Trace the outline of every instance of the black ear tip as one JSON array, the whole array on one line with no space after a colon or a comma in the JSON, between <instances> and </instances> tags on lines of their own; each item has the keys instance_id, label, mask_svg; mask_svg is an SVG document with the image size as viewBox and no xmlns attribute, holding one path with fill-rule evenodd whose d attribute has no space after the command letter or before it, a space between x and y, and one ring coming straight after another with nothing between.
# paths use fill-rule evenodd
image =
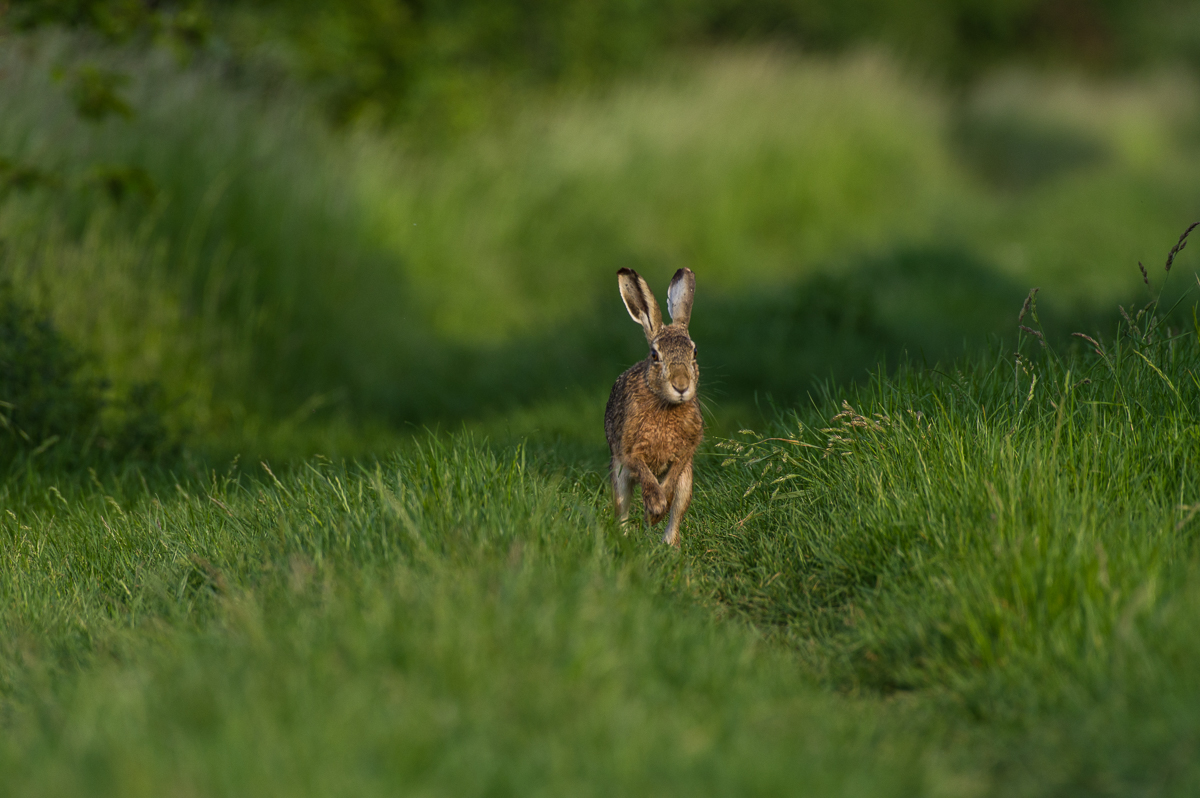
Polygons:
<instances>
[{"instance_id":1,"label":"black ear tip","mask_svg":"<svg viewBox=\"0 0 1200 798\"><path fill-rule=\"evenodd\" d=\"M618 276L637 277L637 273L633 270L627 267L623 267L617 271Z\"/></svg>"}]
</instances>

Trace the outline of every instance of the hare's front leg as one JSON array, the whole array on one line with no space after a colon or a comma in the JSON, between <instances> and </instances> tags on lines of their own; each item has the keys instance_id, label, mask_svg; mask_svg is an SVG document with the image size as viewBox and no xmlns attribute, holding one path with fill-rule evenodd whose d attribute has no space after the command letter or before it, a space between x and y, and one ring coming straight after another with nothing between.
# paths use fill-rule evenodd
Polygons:
<instances>
[{"instance_id":1,"label":"hare's front leg","mask_svg":"<svg viewBox=\"0 0 1200 798\"><path fill-rule=\"evenodd\" d=\"M641 483L645 519L648 527L654 525L666 512L668 505L667 495L663 488L653 474L646 468L646 477Z\"/></svg>"},{"instance_id":2,"label":"hare's front leg","mask_svg":"<svg viewBox=\"0 0 1200 798\"><path fill-rule=\"evenodd\" d=\"M661 483L664 499L659 511L649 518L649 526L655 526L666 516L675 502L676 492L681 476L690 466L690 461L681 459L673 462Z\"/></svg>"},{"instance_id":3,"label":"hare's front leg","mask_svg":"<svg viewBox=\"0 0 1200 798\"><path fill-rule=\"evenodd\" d=\"M663 542L676 547L680 546L680 527L682 518L689 506L692 497L693 475L693 464L689 461L680 471L675 481L669 519Z\"/></svg>"},{"instance_id":4,"label":"hare's front leg","mask_svg":"<svg viewBox=\"0 0 1200 798\"><path fill-rule=\"evenodd\" d=\"M610 472L615 512L618 522L624 525L628 520L630 509L633 483L634 479L633 475L615 455L612 460Z\"/></svg>"},{"instance_id":5,"label":"hare's front leg","mask_svg":"<svg viewBox=\"0 0 1200 798\"><path fill-rule=\"evenodd\" d=\"M653 516L661 516L667 511L668 501L662 485L651 470L642 459L636 456L629 456L623 461L622 466L631 479L640 485L647 524Z\"/></svg>"}]
</instances>

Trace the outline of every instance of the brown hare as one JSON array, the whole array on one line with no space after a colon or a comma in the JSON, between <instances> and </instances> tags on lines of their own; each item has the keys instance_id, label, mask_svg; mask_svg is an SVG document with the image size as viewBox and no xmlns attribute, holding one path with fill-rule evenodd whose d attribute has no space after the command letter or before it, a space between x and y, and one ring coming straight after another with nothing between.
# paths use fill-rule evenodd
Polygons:
<instances>
[{"instance_id":1,"label":"brown hare","mask_svg":"<svg viewBox=\"0 0 1200 798\"><path fill-rule=\"evenodd\" d=\"M644 279L631 269L624 268L618 271L619 290L630 316L642 326L651 349L647 358L621 374L612 390L605 411L605 433L612 454L611 477L617 519L624 524L629 516L633 483L640 484L647 525L654 526L670 511L664 542L679 547L681 520L691 501L693 480L693 456L703 436L703 421L697 397L698 373L696 347L687 333L694 295L695 278L691 269L678 269L668 288L668 309L673 323L664 326L658 304Z\"/></svg>"}]
</instances>

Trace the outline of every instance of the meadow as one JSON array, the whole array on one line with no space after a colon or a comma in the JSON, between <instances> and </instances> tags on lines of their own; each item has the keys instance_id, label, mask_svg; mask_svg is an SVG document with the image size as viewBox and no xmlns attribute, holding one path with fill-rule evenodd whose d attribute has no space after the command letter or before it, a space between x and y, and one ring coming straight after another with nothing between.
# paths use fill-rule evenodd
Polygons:
<instances>
[{"instance_id":1,"label":"meadow","mask_svg":"<svg viewBox=\"0 0 1200 798\"><path fill-rule=\"evenodd\" d=\"M275 74L45 32L2 41L0 81L0 361L7 365L0 458L0 775L15 795L462 794L1193 795L1200 786L1196 531L1200 526L1200 342L1193 249L1170 251L1200 212L1200 94L1188 72L1163 70L1121 79L1002 69L957 95L874 49L821 58L763 46L680 52L644 73L584 93L516 92L512 108L439 145L384 126L328 127L301 86ZM601 418L611 380L645 353L642 336L618 302L615 269L636 267L658 292L683 264L698 274L695 318L708 430L680 552L612 521ZM130 75L118 108L81 116L77 89L107 69Z\"/></svg>"}]
</instances>

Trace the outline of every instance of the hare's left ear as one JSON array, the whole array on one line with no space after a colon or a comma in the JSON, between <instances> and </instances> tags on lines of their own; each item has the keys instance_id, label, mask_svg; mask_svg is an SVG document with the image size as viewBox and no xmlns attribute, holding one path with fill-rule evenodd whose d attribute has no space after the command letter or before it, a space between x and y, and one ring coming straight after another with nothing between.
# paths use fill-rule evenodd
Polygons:
<instances>
[{"instance_id":1,"label":"hare's left ear","mask_svg":"<svg viewBox=\"0 0 1200 798\"><path fill-rule=\"evenodd\" d=\"M681 268L675 273L668 290L668 308L673 324L683 328L686 332L690 319L694 297L695 283L695 275L689 268Z\"/></svg>"},{"instance_id":2,"label":"hare's left ear","mask_svg":"<svg viewBox=\"0 0 1200 798\"><path fill-rule=\"evenodd\" d=\"M645 280L632 269L623 268L618 271L619 286L622 298L631 317L636 322L642 325L648 342L652 342L662 328L661 312L657 303Z\"/></svg>"}]
</instances>

